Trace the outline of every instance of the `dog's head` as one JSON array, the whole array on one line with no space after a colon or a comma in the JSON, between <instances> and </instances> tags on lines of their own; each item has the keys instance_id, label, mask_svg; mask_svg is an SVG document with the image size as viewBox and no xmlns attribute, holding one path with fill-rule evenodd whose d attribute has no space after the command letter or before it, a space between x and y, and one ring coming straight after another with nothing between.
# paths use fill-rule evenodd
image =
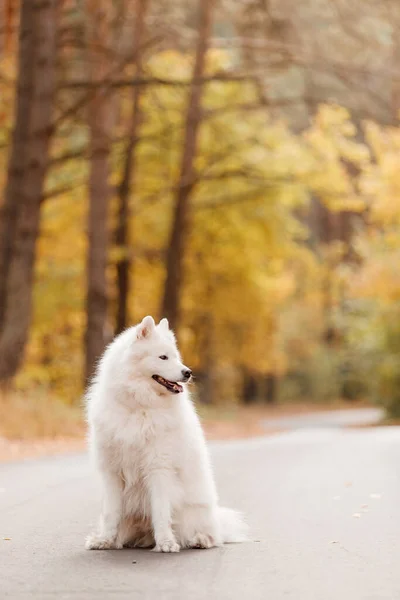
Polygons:
<instances>
[{"instance_id":1,"label":"dog's head","mask_svg":"<svg viewBox=\"0 0 400 600\"><path fill-rule=\"evenodd\" d=\"M163 318L157 326L151 316L146 316L140 324L136 326L134 331L135 335L132 350L133 358L135 362L135 373L141 377L150 380L159 394L178 394L183 392L183 383L190 381L192 373L190 369L182 363L173 332L169 328L168 320Z\"/></svg>"}]
</instances>

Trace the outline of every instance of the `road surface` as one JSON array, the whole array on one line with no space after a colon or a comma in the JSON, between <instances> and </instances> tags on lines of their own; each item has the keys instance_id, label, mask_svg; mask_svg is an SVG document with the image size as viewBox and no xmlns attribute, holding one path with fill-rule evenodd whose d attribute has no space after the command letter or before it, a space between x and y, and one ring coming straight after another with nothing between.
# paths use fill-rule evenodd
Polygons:
<instances>
[{"instance_id":1,"label":"road surface","mask_svg":"<svg viewBox=\"0 0 400 600\"><path fill-rule=\"evenodd\" d=\"M347 429L303 429L263 438L237 442L219 442L211 446L222 503L245 510L252 530L252 539L248 543L209 550L187 550L179 554L161 555L142 550L102 551L87 552L83 548L84 538L97 514L98 507L86 457L80 455L0 466L0 598L16 600L114 600L135 599L154 600L398 600L400 596L400 427L351 430Z\"/></svg>"},{"instance_id":2,"label":"road surface","mask_svg":"<svg viewBox=\"0 0 400 600\"><path fill-rule=\"evenodd\" d=\"M385 418L385 411L380 408L365 408L361 409L344 409L340 410L313 412L298 415L270 418L263 421L263 425L266 431L273 431L284 430L335 427L341 428L343 427L366 426L374 425L379 423Z\"/></svg>"}]
</instances>

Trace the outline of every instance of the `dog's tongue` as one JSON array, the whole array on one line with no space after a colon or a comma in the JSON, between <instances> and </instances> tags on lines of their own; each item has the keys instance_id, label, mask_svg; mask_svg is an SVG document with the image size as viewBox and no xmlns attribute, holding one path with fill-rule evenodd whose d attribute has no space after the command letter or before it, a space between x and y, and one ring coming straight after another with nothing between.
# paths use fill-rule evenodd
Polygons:
<instances>
[{"instance_id":1,"label":"dog's tongue","mask_svg":"<svg viewBox=\"0 0 400 600\"><path fill-rule=\"evenodd\" d=\"M179 383L167 380L164 378L158 375L153 375L153 379L154 379L161 385L170 391L176 394L179 393L183 392L183 387Z\"/></svg>"}]
</instances>

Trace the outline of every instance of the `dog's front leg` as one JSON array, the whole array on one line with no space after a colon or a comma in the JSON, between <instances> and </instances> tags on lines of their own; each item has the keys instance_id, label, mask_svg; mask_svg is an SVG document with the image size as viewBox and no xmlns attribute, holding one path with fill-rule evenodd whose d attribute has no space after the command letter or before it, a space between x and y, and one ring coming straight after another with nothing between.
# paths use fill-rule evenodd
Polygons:
<instances>
[{"instance_id":1,"label":"dog's front leg","mask_svg":"<svg viewBox=\"0 0 400 600\"><path fill-rule=\"evenodd\" d=\"M180 547L176 540L171 527L172 514L171 499L173 496L173 481L170 473L165 470L154 470L149 477L149 490L150 498L152 523L156 545L153 551L160 552L179 552Z\"/></svg>"},{"instance_id":2,"label":"dog's front leg","mask_svg":"<svg viewBox=\"0 0 400 600\"><path fill-rule=\"evenodd\" d=\"M122 548L122 544L118 539L118 528L121 522L122 510L122 495L123 487L121 478L116 474L108 472L103 472L102 477L104 498L103 499L103 508L97 532L88 536L86 543L86 549L115 549Z\"/></svg>"}]
</instances>

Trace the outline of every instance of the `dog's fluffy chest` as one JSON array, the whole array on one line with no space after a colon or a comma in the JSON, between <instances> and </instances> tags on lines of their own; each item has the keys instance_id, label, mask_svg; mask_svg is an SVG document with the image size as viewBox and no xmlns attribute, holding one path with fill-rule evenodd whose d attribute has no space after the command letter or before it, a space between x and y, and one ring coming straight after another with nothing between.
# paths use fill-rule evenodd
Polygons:
<instances>
[{"instance_id":1,"label":"dog's fluffy chest","mask_svg":"<svg viewBox=\"0 0 400 600\"><path fill-rule=\"evenodd\" d=\"M153 471L166 470L178 483L181 473L182 441L180 433L181 429L179 419L172 412L149 409L138 409L127 417L121 429L112 436L112 453L116 470L120 475L124 483L124 500L127 513L135 512L133 506L141 515L147 515L150 510L146 482Z\"/></svg>"},{"instance_id":2,"label":"dog's fluffy chest","mask_svg":"<svg viewBox=\"0 0 400 600\"><path fill-rule=\"evenodd\" d=\"M136 479L140 474L147 473L150 469L165 468L177 469L179 467L180 453L182 446L182 423L180 418L179 411L162 409L137 408L133 411L122 416L116 420L109 420L106 424L109 450L112 455L113 462L117 464L122 473L125 480Z\"/></svg>"}]
</instances>

